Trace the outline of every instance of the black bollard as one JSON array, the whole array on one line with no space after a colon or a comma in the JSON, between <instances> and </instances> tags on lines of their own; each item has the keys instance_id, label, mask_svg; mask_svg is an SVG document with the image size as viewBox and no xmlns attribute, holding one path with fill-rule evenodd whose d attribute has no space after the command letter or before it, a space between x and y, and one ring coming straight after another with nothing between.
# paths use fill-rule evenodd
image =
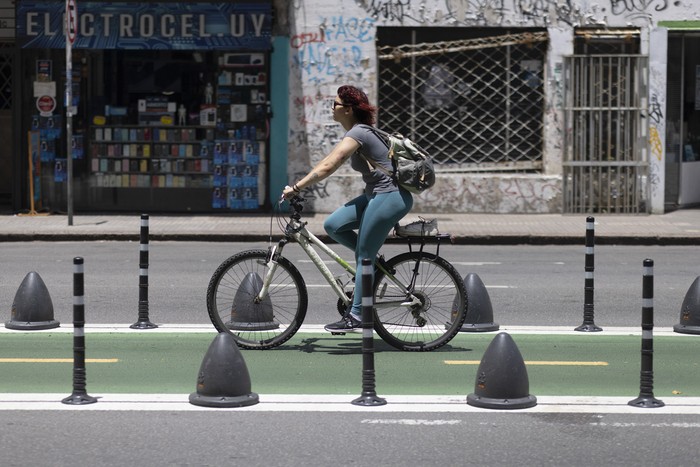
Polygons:
<instances>
[{"instance_id":1,"label":"black bollard","mask_svg":"<svg viewBox=\"0 0 700 467\"><path fill-rule=\"evenodd\" d=\"M149 257L149 218L148 214L141 214L140 241L139 268L139 291L138 314L138 321L129 327L133 329L151 329L159 327L149 320L149 308L148 293L149 281L148 277Z\"/></svg>"},{"instance_id":2,"label":"black bollard","mask_svg":"<svg viewBox=\"0 0 700 467\"><path fill-rule=\"evenodd\" d=\"M575 331L590 332L598 332L603 330L594 323L594 245L595 241L594 228L594 218L590 216L586 220L585 253L585 270L584 293L584 303L583 324L576 328Z\"/></svg>"},{"instance_id":3,"label":"black bollard","mask_svg":"<svg viewBox=\"0 0 700 467\"><path fill-rule=\"evenodd\" d=\"M74 335L73 387L72 395L62 400L64 404L80 405L98 402L96 398L88 395L86 391L85 347L84 328L84 262L82 257L74 257L73 293Z\"/></svg>"},{"instance_id":4,"label":"black bollard","mask_svg":"<svg viewBox=\"0 0 700 467\"><path fill-rule=\"evenodd\" d=\"M643 260L642 315L642 334L641 357L640 388L639 397L633 400L628 402L628 405L644 408L651 408L662 407L666 404L655 398L653 392L653 289L654 285L653 278L653 260L649 259Z\"/></svg>"},{"instance_id":5,"label":"black bollard","mask_svg":"<svg viewBox=\"0 0 700 467\"><path fill-rule=\"evenodd\" d=\"M387 404L386 400L377 396L375 388L374 352L373 341L373 294L372 290L373 266L371 259L362 259L362 288L363 292L362 301L362 324L363 334L362 345L363 359L362 382L362 392L360 397L352 401L352 404L364 406L378 406Z\"/></svg>"}]
</instances>

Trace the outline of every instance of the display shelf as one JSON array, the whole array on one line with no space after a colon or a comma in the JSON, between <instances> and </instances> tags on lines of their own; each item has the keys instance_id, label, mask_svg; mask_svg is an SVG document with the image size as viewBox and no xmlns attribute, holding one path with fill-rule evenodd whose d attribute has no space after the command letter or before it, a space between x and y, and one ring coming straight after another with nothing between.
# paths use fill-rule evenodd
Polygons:
<instances>
[{"instance_id":1,"label":"display shelf","mask_svg":"<svg viewBox=\"0 0 700 467\"><path fill-rule=\"evenodd\" d=\"M95 127L92 132L93 140L90 151L91 161L91 172L95 175L103 175L102 179L97 181L96 186L148 186L146 179L123 178L126 176L149 174L165 174L173 176L204 177L204 182L183 182L177 177L173 183L163 183L158 179L151 179L150 185L155 187L170 186L174 187L211 184L210 179L211 152L209 148L213 134L212 129L201 127L148 127L121 125L112 127ZM110 178L106 181L105 176L113 176L121 178Z\"/></svg>"}]
</instances>

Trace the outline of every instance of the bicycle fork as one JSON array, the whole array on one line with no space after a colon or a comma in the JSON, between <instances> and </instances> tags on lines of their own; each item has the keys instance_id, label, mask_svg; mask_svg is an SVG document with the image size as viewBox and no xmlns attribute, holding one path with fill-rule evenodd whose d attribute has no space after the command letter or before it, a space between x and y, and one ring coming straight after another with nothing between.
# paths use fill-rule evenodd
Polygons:
<instances>
[{"instance_id":1,"label":"bicycle fork","mask_svg":"<svg viewBox=\"0 0 700 467\"><path fill-rule=\"evenodd\" d=\"M285 237L279 241L277 245L269 247L266 259L267 271L263 280L261 289L255 298L254 303L258 304L262 302L267 295L278 265L278 260L281 256L284 246L289 242Z\"/></svg>"}]
</instances>

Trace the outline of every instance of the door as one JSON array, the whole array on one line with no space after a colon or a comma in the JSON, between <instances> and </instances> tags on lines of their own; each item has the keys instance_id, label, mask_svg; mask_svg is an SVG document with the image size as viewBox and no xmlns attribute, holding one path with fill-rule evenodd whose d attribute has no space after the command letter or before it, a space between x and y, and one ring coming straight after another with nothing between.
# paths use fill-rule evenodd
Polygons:
<instances>
[{"instance_id":1,"label":"door","mask_svg":"<svg viewBox=\"0 0 700 467\"><path fill-rule=\"evenodd\" d=\"M700 45L700 33L687 34L677 33L669 35L668 47L666 152L666 166L665 206L666 210L700 205L700 164L700 57L697 52Z\"/></svg>"},{"instance_id":2,"label":"door","mask_svg":"<svg viewBox=\"0 0 700 467\"><path fill-rule=\"evenodd\" d=\"M0 144L0 209L9 209L11 202L11 196L13 184L12 169L13 147L14 137L13 132L12 103L12 74L13 64L14 44L10 42L0 42L0 140L3 144Z\"/></svg>"}]
</instances>

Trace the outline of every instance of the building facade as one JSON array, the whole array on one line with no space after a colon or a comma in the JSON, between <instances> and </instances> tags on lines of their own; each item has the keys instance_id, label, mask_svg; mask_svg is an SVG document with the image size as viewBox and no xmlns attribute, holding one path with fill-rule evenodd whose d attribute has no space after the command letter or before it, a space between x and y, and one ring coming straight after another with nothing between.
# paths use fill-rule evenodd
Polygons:
<instances>
[{"instance_id":1,"label":"building facade","mask_svg":"<svg viewBox=\"0 0 700 467\"><path fill-rule=\"evenodd\" d=\"M378 126L403 133L431 151L437 163L438 179L434 188L415 198L415 212L560 213L659 213L700 204L700 58L700 5L692 0L384 0L201 2L78 2L75 35L67 68L67 45L62 31L64 3L38 0L0 0L0 118L3 143L0 147L1 197L17 211L35 208L62 212L68 202L67 153L71 153L74 205L77 211L264 212L271 210L283 186L308 172L343 137L343 129L331 119L331 103L340 84L360 86L379 107ZM348 166L307 192L315 212L329 212L362 189L360 177ZM69 117L73 133L68 143Z\"/></svg>"},{"instance_id":2,"label":"building facade","mask_svg":"<svg viewBox=\"0 0 700 467\"><path fill-rule=\"evenodd\" d=\"M444 1L392 0L343 1L332 4L320 1L297 2L290 10L292 64L289 155L290 179L295 179L326 153L343 132L331 123L329 101L339 84L350 83L363 87L380 107L379 126L406 133L433 152L441 163L436 187L416 199L415 211L433 212L542 213L546 212L655 213L700 203L697 181L700 83L696 28L700 25L700 5L691 1L653 0L448 0ZM358 191L358 178L347 169L342 181L332 179L315 190L317 209L330 212L340 200Z\"/></svg>"}]
</instances>

